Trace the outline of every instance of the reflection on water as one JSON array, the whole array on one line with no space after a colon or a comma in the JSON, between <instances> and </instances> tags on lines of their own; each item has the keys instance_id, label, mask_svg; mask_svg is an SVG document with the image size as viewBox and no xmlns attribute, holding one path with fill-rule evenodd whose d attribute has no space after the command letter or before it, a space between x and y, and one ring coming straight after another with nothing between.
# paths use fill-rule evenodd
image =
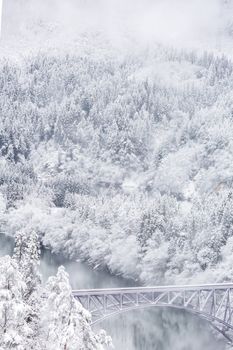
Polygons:
<instances>
[{"instance_id":1,"label":"reflection on water","mask_svg":"<svg viewBox=\"0 0 233 350\"><path fill-rule=\"evenodd\" d=\"M225 340L219 340L213 335L211 327L204 321L195 316L179 310L169 309L155 309L149 309L134 311L121 315L117 315L102 322L96 328L104 328L112 336L114 345L116 350L213 350L223 350L225 346ZM49 251L45 251L43 257L41 266L43 274L46 278L50 275L56 273L57 267L63 263L70 275L71 282L73 289L123 287L127 287L135 285L132 281L110 275L109 272L94 270L82 263L66 261L63 258L52 255Z\"/></svg>"},{"instance_id":2,"label":"reflection on water","mask_svg":"<svg viewBox=\"0 0 233 350\"><path fill-rule=\"evenodd\" d=\"M112 336L114 345L116 350L223 350L225 346L225 341L219 340L214 336L210 327L206 322L195 316L179 310L169 309L158 309L154 308L129 312L127 314L117 315L104 321L96 327L106 329L108 333ZM129 280L114 276L105 271L94 270L85 264L78 262L71 262L66 260L60 256L53 255L47 250L42 252L41 270L44 282L50 276L56 273L58 266L64 265L69 273L71 282L73 289L98 288L123 287L135 286L134 282ZM12 253L12 249L13 241L2 235L0 238L0 256Z\"/></svg>"},{"instance_id":3,"label":"reflection on water","mask_svg":"<svg viewBox=\"0 0 233 350\"><path fill-rule=\"evenodd\" d=\"M154 308L129 312L130 313L115 316L111 319L106 320L100 325L112 336L115 347L118 350L124 349L129 350L215 350L223 350L225 346L225 341L217 340L208 324L197 317L181 311L177 311L173 309L158 309Z\"/></svg>"},{"instance_id":4,"label":"reflection on water","mask_svg":"<svg viewBox=\"0 0 233 350\"><path fill-rule=\"evenodd\" d=\"M4 234L0 233L0 257L4 256L5 255L12 255L13 251L13 239L10 237L5 236Z\"/></svg>"}]
</instances>

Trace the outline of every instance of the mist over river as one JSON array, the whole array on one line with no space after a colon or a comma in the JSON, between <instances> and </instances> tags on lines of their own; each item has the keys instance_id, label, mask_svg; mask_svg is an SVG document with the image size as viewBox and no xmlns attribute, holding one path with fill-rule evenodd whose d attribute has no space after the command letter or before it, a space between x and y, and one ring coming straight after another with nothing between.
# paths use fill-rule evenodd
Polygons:
<instances>
[{"instance_id":1,"label":"mist over river","mask_svg":"<svg viewBox=\"0 0 233 350\"><path fill-rule=\"evenodd\" d=\"M95 328L104 328L111 336L116 350L216 350L223 350L226 344L224 340L217 339L209 325L197 317L181 311L165 309L147 309L129 312L125 314L115 316L104 321ZM69 261L60 256L54 255L48 250L44 250L42 254L41 269L44 282L50 276L56 273L58 266L64 265L70 276L71 286L75 289L98 288L125 287L135 286L133 281L124 279L113 275L106 271L94 270L84 263L73 261ZM0 256L12 253L12 240L2 235L0 237Z\"/></svg>"}]
</instances>

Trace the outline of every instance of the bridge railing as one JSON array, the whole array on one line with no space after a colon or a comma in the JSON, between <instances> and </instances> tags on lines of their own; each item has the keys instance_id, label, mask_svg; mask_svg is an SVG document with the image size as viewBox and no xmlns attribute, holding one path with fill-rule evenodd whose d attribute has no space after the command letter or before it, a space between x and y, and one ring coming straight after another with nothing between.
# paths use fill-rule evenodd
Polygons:
<instances>
[{"instance_id":1,"label":"bridge railing","mask_svg":"<svg viewBox=\"0 0 233 350\"><path fill-rule=\"evenodd\" d=\"M233 289L233 283L225 283L223 284L211 284L191 285L187 285L173 286L175 285L148 287L138 287L122 288L118 288L96 289L92 289L74 290L73 293L75 295L91 295L96 294L94 295L111 294L127 293L140 292L140 293L147 292L156 292L179 291L194 291L201 290L199 291L220 290Z\"/></svg>"}]
</instances>

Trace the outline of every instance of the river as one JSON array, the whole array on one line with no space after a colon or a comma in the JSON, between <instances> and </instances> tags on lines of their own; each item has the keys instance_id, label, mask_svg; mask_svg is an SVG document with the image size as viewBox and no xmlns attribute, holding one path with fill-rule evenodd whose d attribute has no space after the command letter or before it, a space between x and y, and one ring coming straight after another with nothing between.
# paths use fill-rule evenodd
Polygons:
<instances>
[{"instance_id":1,"label":"river","mask_svg":"<svg viewBox=\"0 0 233 350\"><path fill-rule=\"evenodd\" d=\"M205 322L196 317L185 312L167 309L158 309L157 308L130 312L129 313L115 316L104 321L99 327L104 328L112 337L114 345L116 350L224 350L225 345L225 341L218 339L214 336L210 326ZM73 289L94 288L127 287L135 285L133 281L127 280L112 275L106 271L94 270L82 262L70 261L66 260L60 256L52 255L47 249L42 253L41 270L44 281L50 276L56 273L58 266L64 265L70 275L70 279ZM12 241L1 234L0 239L0 256L12 253Z\"/></svg>"}]
</instances>

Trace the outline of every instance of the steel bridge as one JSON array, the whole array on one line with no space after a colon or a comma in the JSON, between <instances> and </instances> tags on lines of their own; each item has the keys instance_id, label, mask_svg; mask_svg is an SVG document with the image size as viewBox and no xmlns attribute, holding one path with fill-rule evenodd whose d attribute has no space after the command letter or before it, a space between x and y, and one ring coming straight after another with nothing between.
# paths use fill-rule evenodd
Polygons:
<instances>
[{"instance_id":1,"label":"steel bridge","mask_svg":"<svg viewBox=\"0 0 233 350\"><path fill-rule=\"evenodd\" d=\"M209 284L207 285L173 286L124 288L108 289L78 290L73 291L74 297L92 314L92 325L93 325L111 316L123 313L128 311L152 307L166 307L184 310L193 314L197 315L208 322L230 342L233 344L233 284Z\"/></svg>"}]
</instances>

